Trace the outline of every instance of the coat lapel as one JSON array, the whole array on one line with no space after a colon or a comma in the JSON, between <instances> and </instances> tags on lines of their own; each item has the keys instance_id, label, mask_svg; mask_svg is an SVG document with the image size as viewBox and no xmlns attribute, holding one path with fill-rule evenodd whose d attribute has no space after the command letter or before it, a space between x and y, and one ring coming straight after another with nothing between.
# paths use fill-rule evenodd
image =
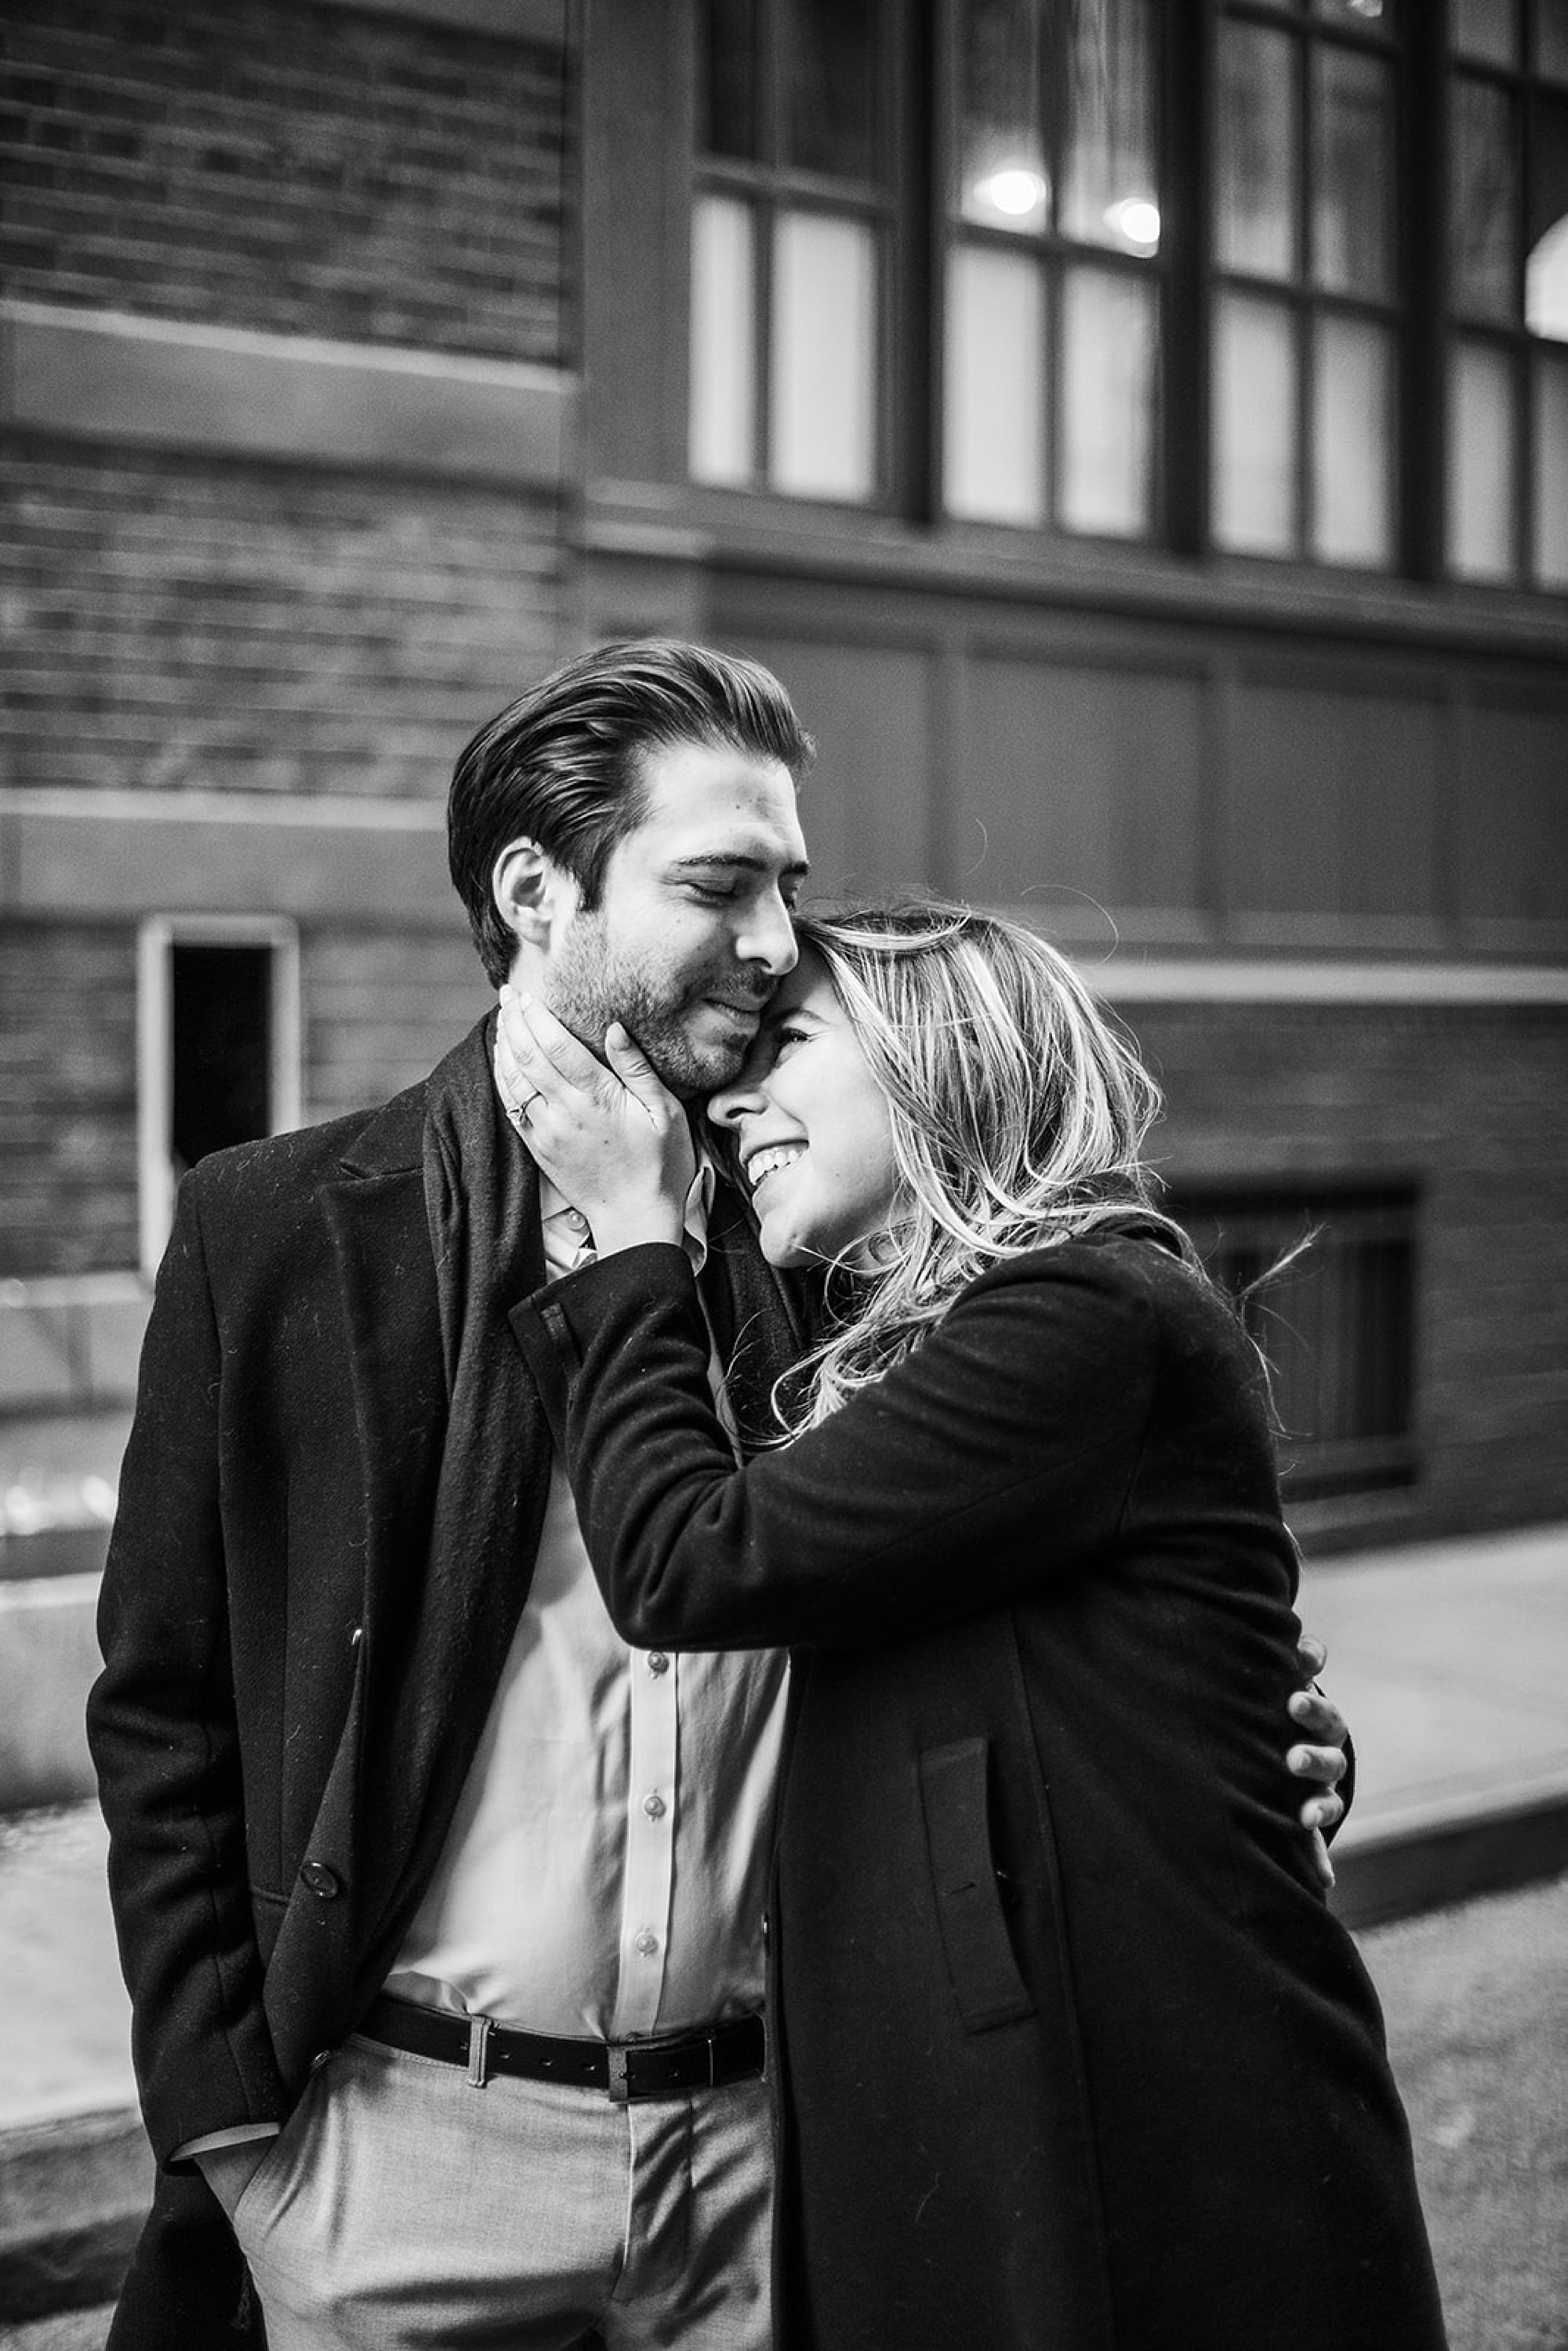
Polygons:
<instances>
[{"instance_id":1,"label":"coat lapel","mask_svg":"<svg viewBox=\"0 0 1568 2351\"><path fill-rule=\"evenodd\" d=\"M325 1187L323 1200L341 1282L365 1513L364 1701L352 1761L345 1755L339 1802L358 1816L357 1974L371 1990L382 1979L438 1855L483 1729L531 1577L549 1483L550 1437L536 1387L517 1358L512 1489L521 1499L509 1512L491 1509L479 1490L455 1530L448 1494L441 1539L434 1541L449 1412L437 1291L423 1176L423 1089L392 1104L355 1140L342 1179ZM542 1249L524 1280L543 1280Z\"/></svg>"},{"instance_id":2,"label":"coat lapel","mask_svg":"<svg viewBox=\"0 0 1568 2351\"><path fill-rule=\"evenodd\" d=\"M323 1187L322 1203L335 1253L343 1308L363 1501L366 1553L364 1634L372 1649L379 1646L382 1619L401 1620L422 1577L446 1425L447 1408L438 1306L421 1168L423 1089L399 1097L370 1123L343 1159L343 1176Z\"/></svg>"}]
</instances>

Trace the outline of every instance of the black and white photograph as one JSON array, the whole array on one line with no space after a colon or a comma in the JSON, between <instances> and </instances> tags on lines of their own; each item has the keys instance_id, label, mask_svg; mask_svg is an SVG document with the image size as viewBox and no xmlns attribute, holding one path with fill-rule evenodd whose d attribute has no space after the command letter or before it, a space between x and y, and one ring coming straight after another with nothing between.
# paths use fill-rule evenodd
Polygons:
<instances>
[{"instance_id":1,"label":"black and white photograph","mask_svg":"<svg viewBox=\"0 0 1568 2351\"><path fill-rule=\"evenodd\" d=\"M0 2351L1568 2351L1568 0L16 0L0 47Z\"/></svg>"}]
</instances>

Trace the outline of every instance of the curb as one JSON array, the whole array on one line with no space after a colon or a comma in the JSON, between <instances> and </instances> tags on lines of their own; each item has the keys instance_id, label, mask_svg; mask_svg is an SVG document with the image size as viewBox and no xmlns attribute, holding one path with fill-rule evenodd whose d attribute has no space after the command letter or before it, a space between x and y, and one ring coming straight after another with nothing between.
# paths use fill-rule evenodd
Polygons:
<instances>
[{"instance_id":1,"label":"curb","mask_svg":"<svg viewBox=\"0 0 1568 2351\"><path fill-rule=\"evenodd\" d=\"M0 2323L14 2323L104 2304L118 2293L151 2201L155 2167L137 2113L120 2109L31 2123L0 2132Z\"/></svg>"},{"instance_id":2,"label":"curb","mask_svg":"<svg viewBox=\"0 0 1568 2351\"><path fill-rule=\"evenodd\" d=\"M1353 1930L1389 1923L1486 1895L1519 1887L1568 1871L1568 1789L1559 1788L1467 1817L1425 1821L1371 1833L1333 1855L1337 1882L1331 1900L1335 1915Z\"/></svg>"}]
</instances>

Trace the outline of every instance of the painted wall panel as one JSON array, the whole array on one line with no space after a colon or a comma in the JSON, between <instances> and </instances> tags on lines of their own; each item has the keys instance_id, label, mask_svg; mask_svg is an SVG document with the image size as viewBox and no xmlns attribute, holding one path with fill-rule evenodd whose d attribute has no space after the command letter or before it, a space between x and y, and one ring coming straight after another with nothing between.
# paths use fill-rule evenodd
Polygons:
<instances>
[{"instance_id":1,"label":"painted wall panel","mask_svg":"<svg viewBox=\"0 0 1568 2351\"><path fill-rule=\"evenodd\" d=\"M1257 935L1252 917L1279 914L1436 924L1441 912L1438 844L1442 710L1437 702L1331 685L1270 684L1251 678L1237 685L1228 701L1226 888L1244 936Z\"/></svg>"},{"instance_id":2,"label":"painted wall panel","mask_svg":"<svg viewBox=\"0 0 1568 2351\"><path fill-rule=\"evenodd\" d=\"M834 644L750 635L728 640L733 650L750 653L776 671L789 691L800 716L817 741L818 758L802 792L801 817L812 861L811 894L883 894L902 889L942 886L928 831L933 792L941 789L935 770L930 654L925 649Z\"/></svg>"},{"instance_id":3,"label":"painted wall panel","mask_svg":"<svg viewBox=\"0 0 1568 2351\"><path fill-rule=\"evenodd\" d=\"M953 880L966 893L1006 904L1037 905L1052 928L1070 935L1105 931L1099 905L1117 913L1154 907L1193 910L1201 901L1200 752L1203 690L1197 677L1129 674L1105 666L1069 666L1037 658L980 654L967 667L959 726L955 841L959 870Z\"/></svg>"},{"instance_id":4,"label":"painted wall panel","mask_svg":"<svg viewBox=\"0 0 1568 2351\"><path fill-rule=\"evenodd\" d=\"M1458 782L1456 816L1462 920L1489 925L1554 925L1560 933L1568 918L1568 708L1508 706L1481 702L1469 713L1464 767Z\"/></svg>"}]
</instances>

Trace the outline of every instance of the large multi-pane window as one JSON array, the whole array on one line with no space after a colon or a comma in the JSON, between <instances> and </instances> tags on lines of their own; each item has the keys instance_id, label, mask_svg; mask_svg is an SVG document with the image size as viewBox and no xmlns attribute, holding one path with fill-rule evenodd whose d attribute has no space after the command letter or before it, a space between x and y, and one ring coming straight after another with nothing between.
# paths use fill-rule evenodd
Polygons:
<instances>
[{"instance_id":1,"label":"large multi-pane window","mask_svg":"<svg viewBox=\"0 0 1568 2351\"><path fill-rule=\"evenodd\" d=\"M694 202L691 344L690 465L695 479L841 501L870 502L883 486L881 419L889 214L887 109L889 61L881 0L713 0L698 10L698 133L700 173Z\"/></svg>"},{"instance_id":2,"label":"large multi-pane window","mask_svg":"<svg viewBox=\"0 0 1568 2351\"><path fill-rule=\"evenodd\" d=\"M1451 0L1448 91L1448 556L1456 574L1479 580L1531 580L1547 587L1568 587L1568 0Z\"/></svg>"},{"instance_id":3,"label":"large multi-pane window","mask_svg":"<svg viewBox=\"0 0 1568 2351\"><path fill-rule=\"evenodd\" d=\"M1146 536L1155 523L1161 235L1155 27L1151 0L1105 0L1098 6L1040 5L1039 0L960 0L956 28L956 128L948 199L952 228L946 276L944 505L955 516L1124 536Z\"/></svg>"},{"instance_id":4,"label":"large multi-pane window","mask_svg":"<svg viewBox=\"0 0 1568 2351\"><path fill-rule=\"evenodd\" d=\"M1310 12L1295 5L1226 5L1218 26L1213 246L1218 278L1214 294L1212 365L1212 533L1218 546L1242 551L1383 569L1394 563L1397 348L1396 205L1397 137L1394 0L1316 0Z\"/></svg>"},{"instance_id":5,"label":"large multi-pane window","mask_svg":"<svg viewBox=\"0 0 1568 2351\"><path fill-rule=\"evenodd\" d=\"M923 524L1151 542L1183 552L1568 589L1568 0L695 0L699 88L693 232L690 465L697 482L879 507Z\"/></svg>"}]
</instances>

